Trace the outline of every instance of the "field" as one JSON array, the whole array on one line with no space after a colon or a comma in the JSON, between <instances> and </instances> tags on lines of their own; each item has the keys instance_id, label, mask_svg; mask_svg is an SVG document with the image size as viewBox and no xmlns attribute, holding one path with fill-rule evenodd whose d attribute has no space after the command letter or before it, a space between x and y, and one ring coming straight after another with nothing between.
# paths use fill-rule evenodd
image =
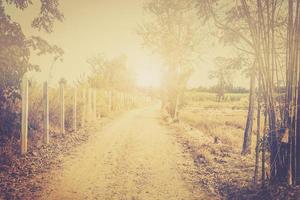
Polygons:
<instances>
[{"instance_id":1,"label":"field","mask_svg":"<svg viewBox=\"0 0 300 200\"><path fill-rule=\"evenodd\" d=\"M243 157L241 153L243 142L245 123L246 125L248 102L248 94L225 94L225 100L220 102L216 102L216 94L211 93L193 92L186 92L179 113L179 123L172 123L169 119L167 124L175 129L177 141L183 145L187 153L191 154L197 167L197 176L198 184L217 199L294 199L299 195L299 188L295 187L288 187L281 185L269 185L261 189L260 184L255 185L253 181L255 160L256 132L256 107L253 124L251 154ZM266 172L268 173L270 163L266 162ZM259 171L258 176L261 177L261 166L259 166ZM269 155L267 152L266 157L268 162ZM269 177L267 173L267 183Z\"/></svg>"},{"instance_id":2,"label":"field","mask_svg":"<svg viewBox=\"0 0 300 200\"><path fill-rule=\"evenodd\" d=\"M215 99L216 95L212 93L189 92L185 94L185 100L180 111L178 124L172 124L177 131L177 135L178 141L186 147L186 151L192 154L199 170L198 177L201 186L207 189L210 194L214 194L218 198L245 198L257 195L256 191L249 192L249 187L253 189L252 184L254 169L254 162L256 139L255 131L252 140L252 153L247 156L241 156L244 128L246 123L248 99L248 94L226 94L225 100L219 103ZM256 125L252 128L256 131Z\"/></svg>"},{"instance_id":3,"label":"field","mask_svg":"<svg viewBox=\"0 0 300 200\"><path fill-rule=\"evenodd\" d=\"M216 95L213 93L192 93L186 93L186 99L185 104L180 112L180 119L185 122L193 126L207 134L213 137L217 137L221 142L231 146L237 149L241 149L243 141L243 133L246 122L247 115L248 101L248 94L225 94L225 101L218 102L215 100ZM256 130L256 122L254 122L253 130ZM255 142L252 143L255 145Z\"/></svg>"}]
</instances>

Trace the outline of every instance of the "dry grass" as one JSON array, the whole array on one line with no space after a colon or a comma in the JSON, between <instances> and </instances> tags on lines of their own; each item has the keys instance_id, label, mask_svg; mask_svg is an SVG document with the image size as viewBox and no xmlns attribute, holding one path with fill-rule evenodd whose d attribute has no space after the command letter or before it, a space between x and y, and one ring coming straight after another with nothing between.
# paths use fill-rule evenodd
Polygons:
<instances>
[{"instance_id":1,"label":"dry grass","mask_svg":"<svg viewBox=\"0 0 300 200\"><path fill-rule=\"evenodd\" d=\"M243 141L243 137L244 129L246 123L247 113L247 104L248 106L247 94L227 94L229 100L218 102L212 100L212 96L215 96L215 94L203 93L201 101L195 101L195 94L189 94L185 105L180 112L180 121L186 122L190 125L211 136L218 138L221 142L226 144L236 149L237 150L241 150ZM252 150L255 148L255 134L253 134ZM253 130L256 130L256 119L254 119L254 123ZM202 95L197 93L196 95Z\"/></svg>"},{"instance_id":2,"label":"dry grass","mask_svg":"<svg viewBox=\"0 0 300 200\"><path fill-rule=\"evenodd\" d=\"M29 88L28 102L29 106L28 119L28 126L29 130L28 135L28 145L29 149L39 147L44 144L43 143L43 91L42 84L37 82L31 82ZM49 106L49 118L50 134L59 133L60 131L60 94L58 85L55 85L48 88ZM7 138L0 134L0 157L12 157L10 156L19 153L20 133L20 125L16 127L16 134L6 134L14 136L13 138L7 137ZM65 103L65 128L67 132L73 132L73 119L74 87L66 84L64 93ZM97 109L98 117L107 117L114 113L108 113L108 97L106 92L103 88L102 90L97 90ZM83 109L83 88L78 87L77 92L77 127L81 128L82 117ZM114 96L112 100L114 111L120 111L121 106L119 105L119 101ZM18 111L22 110L18 102L15 106ZM19 123L20 119L13 119ZM3 159L0 159L0 165ZM124 106L122 109L125 110Z\"/></svg>"},{"instance_id":3,"label":"dry grass","mask_svg":"<svg viewBox=\"0 0 300 200\"><path fill-rule=\"evenodd\" d=\"M199 177L202 187L206 188L209 192L217 195L222 198L228 198L234 196L236 192L241 190L241 188L247 188L252 185L252 181L254 166L254 151L256 143L256 135L253 133L252 144L252 154L247 156L241 156L243 140L244 129L246 122L248 101L247 100L247 95L242 94L223 102L217 102L211 99L215 95L204 93L201 100L193 98L187 98L184 106L179 113L180 123L176 125L179 130L177 135L180 141L194 157L195 162L199 167ZM255 119L253 130L256 130L256 121Z\"/></svg>"},{"instance_id":4,"label":"dry grass","mask_svg":"<svg viewBox=\"0 0 300 200\"><path fill-rule=\"evenodd\" d=\"M254 119L252 145L252 154L247 156L241 156L241 152L243 141L244 128L246 123L248 99L245 94L237 95L233 98L229 98L225 101L219 103L213 100L214 94L200 93L188 94L179 115L180 123L176 125L179 130L177 133L179 140L193 156L196 164L198 165L198 174L199 184L209 192L216 195L218 199L299 199L300 195L299 191L299 187L294 187L283 185L268 185L263 190L259 186L254 186L252 181L254 172L254 152L256 141L256 116ZM263 116L261 113L261 129L263 129ZM259 177L261 177L261 170L259 165ZM220 141L215 143L216 136ZM200 95L202 98L195 98ZM267 152L267 158L270 156ZM269 164L267 159L267 166Z\"/></svg>"},{"instance_id":5,"label":"dry grass","mask_svg":"<svg viewBox=\"0 0 300 200\"><path fill-rule=\"evenodd\" d=\"M198 169L197 178L201 187L207 190L209 194L216 196L216 199L227 199L242 188L247 188L251 184L253 175L254 163L253 155L245 156L241 156L239 147L230 144L234 140L228 135L224 135L220 141L215 142L214 133L208 134L199 129L182 122L178 124L173 124L177 130L176 133L178 140L193 157ZM238 142L238 137L234 139ZM221 141L224 137L226 140Z\"/></svg>"}]
</instances>

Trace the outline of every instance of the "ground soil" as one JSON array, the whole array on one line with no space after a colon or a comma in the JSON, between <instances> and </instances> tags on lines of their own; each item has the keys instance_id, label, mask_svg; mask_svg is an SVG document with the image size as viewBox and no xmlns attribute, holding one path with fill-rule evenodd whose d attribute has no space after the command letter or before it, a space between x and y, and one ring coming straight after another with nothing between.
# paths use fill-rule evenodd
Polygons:
<instances>
[{"instance_id":1,"label":"ground soil","mask_svg":"<svg viewBox=\"0 0 300 200\"><path fill-rule=\"evenodd\" d=\"M104 126L96 125L94 131L87 142L77 148L68 155L62 158L62 168L56 170L52 170L45 178L47 182L37 196L40 199L138 199L179 199L211 199L216 197L211 196L200 187L197 183L197 168L191 155L184 151L184 147L180 144L176 142L176 138L172 135L171 130L162 124L160 115L159 106L154 106L127 112L123 114Z\"/></svg>"},{"instance_id":2,"label":"ground soil","mask_svg":"<svg viewBox=\"0 0 300 200\"><path fill-rule=\"evenodd\" d=\"M233 199L300 199L299 187L293 187L281 185L268 185L262 190L259 185L254 188L252 183L253 169L253 156L241 157L239 149L235 149L230 145L216 139L199 128L184 122L175 122L160 112L159 106L150 106L120 113L116 113L110 117L90 123L87 127L76 132L70 132L64 135L51 133L51 144L38 147L31 146L30 151L24 157L17 153L13 155L9 154L0 154L0 199L82 199L153 200L166 199L170 200Z\"/></svg>"}]
</instances>

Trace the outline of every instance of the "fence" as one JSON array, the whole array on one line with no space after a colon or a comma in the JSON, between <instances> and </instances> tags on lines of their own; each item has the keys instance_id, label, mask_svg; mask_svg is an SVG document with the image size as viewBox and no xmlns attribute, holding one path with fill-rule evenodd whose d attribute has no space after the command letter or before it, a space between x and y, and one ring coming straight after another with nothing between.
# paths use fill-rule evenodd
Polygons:
<instances>
[{"instance_id":1,"label":"fence","mask_svg":"<svg viewBox=\"0 0 300 200\"><path fill-rule=\"evenodd\" d=\"M74 86L70 88L67 96L65 90L66 84L63 80L59 84L59 109L55 110L50 113L49 106L52 102L49 99L49 86L47 82L44 82L42 89L42 97L41 101L42 111L42 140L44 144L49 144L51 140L49 133L50 128L49 119L53 114L59 113L59 128L60 134L66 134L65 128L66 122L65 113L66 115L66 105L65 101L66 97L73 100L67 102L71 102L72 118L71 123L72 129L75 133L79 127L83 128L97 121L106 113L106 114L123 109L130 109L134 107L147 104L151 101L149 97L143 95L139 95L122 91L110 90L102 90L90 87L86 85ZM21 154L26 154L28 150L28 127L29 121L28 117L29 113L29 95L31 94L28 77L24 76L21 87L22 93L22 108L21 131ZM100 105L105 104L105 107Z\"/></svg>"}]
</instances>

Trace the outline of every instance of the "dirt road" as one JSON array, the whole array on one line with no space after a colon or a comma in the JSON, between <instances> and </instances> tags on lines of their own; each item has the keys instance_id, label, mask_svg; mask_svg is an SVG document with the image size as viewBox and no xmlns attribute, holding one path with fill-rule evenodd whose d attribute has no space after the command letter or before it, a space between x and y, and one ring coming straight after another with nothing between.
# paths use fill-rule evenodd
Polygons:
<instances>
[{"instance_id":1,"label":"dirt road","mask_svg":"<svg viewBox=\"0 0 300 200\"><path fill-rule=\"evenodd\" d=\"M159 109L158 105L141 109L134 110L123 114L103 127L97 126L94 132L87 143L79 147L69 155L63 158L63 166L61 170L52 171L50 182L42 192L41 199L122 199L136 200L141 199L151 200L160 199L164 200L179 199L205 199L205 193L200 190L196 184L194 176L196 172L192 159L188 154L184 153L182 147L176 141L165 126L160 124Z\"/></svg>"}]
</instances>

